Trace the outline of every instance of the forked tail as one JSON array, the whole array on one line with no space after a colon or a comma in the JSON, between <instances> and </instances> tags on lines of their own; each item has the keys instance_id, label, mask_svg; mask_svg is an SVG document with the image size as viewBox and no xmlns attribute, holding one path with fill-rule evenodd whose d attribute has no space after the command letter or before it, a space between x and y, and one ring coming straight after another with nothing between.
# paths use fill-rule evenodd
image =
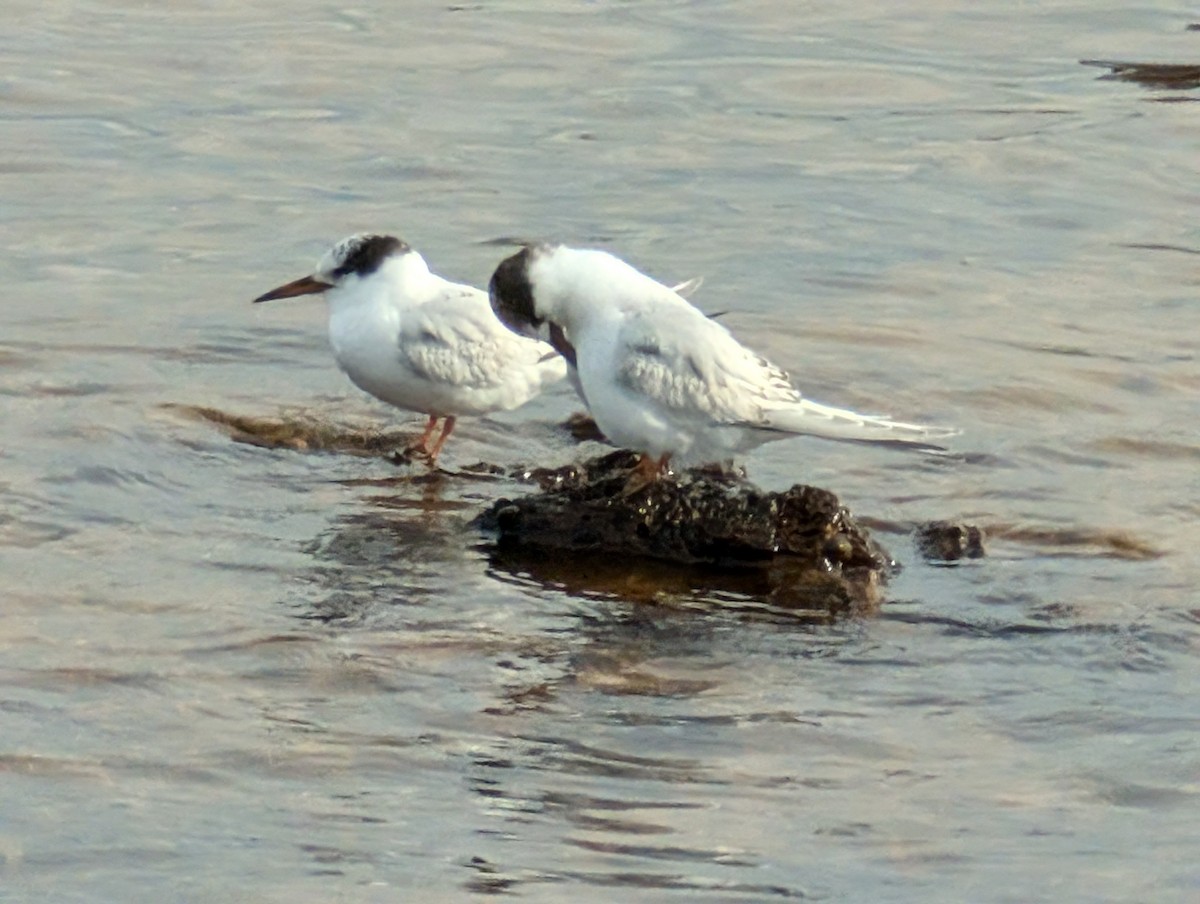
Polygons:
<instances>
[{"instance_id":1,"label":"forked tail","mask_svg":"<svg viewBox=\"0 0 1200 904\"><path fill-rule=\"evenodd\" d=\"M801 400L788 406L767 410L760 425L764 429L816 436L829 439L862 442L903 444L934 452L947 451L935 442L956 435L961 431L954 428L938 427L895 421L885 417L860 414L849 410L836 408L807 400Z\"/></svg>"}]
</instances>

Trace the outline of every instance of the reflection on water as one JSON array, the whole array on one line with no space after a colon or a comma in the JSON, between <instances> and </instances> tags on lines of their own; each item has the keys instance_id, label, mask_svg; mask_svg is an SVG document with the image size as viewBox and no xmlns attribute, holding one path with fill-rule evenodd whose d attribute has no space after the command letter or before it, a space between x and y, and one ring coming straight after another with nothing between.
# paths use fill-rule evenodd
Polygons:
<instances>
[{"instance_id":1,"label":"reflection on water","mask_svg":"<svg viewBox=\"0 0 1200 904\"><path fill-rule=\"evenodd\" d=\"M1175 6L914 4L793 8L769 3L572 4L330 8L312 4L35 5L17 0L4 37L0 379L0 898L17 900L388 901L506 893L536 900L754 901L795 898L888 901L1183 900L1196 891L1196 703L1200 377L1194 341L1196 34ZM510 235L602 244L664 280L704 276L698 302L822 401L964 428L955 460L933 466L884 450L789 439L749 456L749 477L773 490L804 482L831 488L858 514L876 519L901 569L873 616L806 621L768 606L754 585L698 592L693 576L655 571L665 593L625 563L598 562L568 579L549 562L507 560L468 526L476 512L527 487L512 475L598 452L559 426L577 406L564 389L506 415L460 423L444 472L392 464L386 453L422 425L357 393L331 361L320 301L265 319L248 303L270 272L355 229L396 231L424 249L440 273L484 285ZM989 556L941 568L925 563L907 525L936 518L981 525Z\"/></svg>"}]
</instances>

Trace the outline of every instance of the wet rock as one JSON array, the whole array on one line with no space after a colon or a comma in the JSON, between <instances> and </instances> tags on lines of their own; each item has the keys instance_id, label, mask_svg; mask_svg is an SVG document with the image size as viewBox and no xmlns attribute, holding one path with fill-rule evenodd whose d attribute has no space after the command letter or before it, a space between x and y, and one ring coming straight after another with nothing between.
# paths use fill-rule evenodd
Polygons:
<instances>
[{"instance_id":1,"label":"wet rock","mask_svg":"<svg viewBox=\"0 0 1200 904\"><path fill-rule=\"evenodd\" d=\"M590 414L582 412L577 412L568 417L562 426L576 442L593 441L605 441L605 437Z\"/></svg>"},{"instance_id":2,"label":"wet rock","mask_svg":"<svg viewBox=\"0 0 1200 904\"><path fill-rule=\"evenodd\" d=\"M983 546L984 534L978 526L947 521L934 521L919 525L915 533L916 545L923 557L932 562L950 562L968 558L981 558L985 555Z\"/></svg>"},{"instance_id":3,"label":"wet rock","mask_svg":"<svg viewBox=\"0 0 1200 904\"><path fill-rule=\"evenodd\" d=\"M1151 89L1188 90L1200 87L1200 64L1170 64L1143 62L1089 59L1079 61L1083 65L1105 68L1110 71L1099 78L1103 80L1115 80L1133 82Z\"/></svg>"},{"instance_id":4,"label":"wet rock","mask_svg":"<svg viewBox=\"0 0 1200 904\"><path fill-rule=\"evenodd\" d=\"M775 605L840 612L876 602L879 585L894 565L888 556L830 492L801 484L781 493L763 491L740 475L694 470L643 485L631 480L637 457L623 450L565 469L531 471L528 476L542 486L543 492L514 500L501 499L475 520L476 527L495 534L500 555L510 569L520 567L521 558L543 580L573 583L581 569L617 574L636 568L643 578L654 572L644 564L651 559L677 567L662 569L665 584L678 584L678 565L690 568L690 582L738 593L752 585L757 595Z\"/></svg>"},{"instance_id":5,"label":"wet rock","mask_svg":"<svg viewBox=\"0 0 1200 904\"><path fill-rule=\"evenodd\" d=\"M274 416L239 415L204 406L169 404L161 407L185 417L213 424L224 430L234 441L267 448L280 448L302 451L336 452L364 456L395 454L397 463L402 463L403 447L411 438L402 431L382 430L370 423L358 426L333 423L306 412L287 413Z\"/></svg>"}]
</instances>

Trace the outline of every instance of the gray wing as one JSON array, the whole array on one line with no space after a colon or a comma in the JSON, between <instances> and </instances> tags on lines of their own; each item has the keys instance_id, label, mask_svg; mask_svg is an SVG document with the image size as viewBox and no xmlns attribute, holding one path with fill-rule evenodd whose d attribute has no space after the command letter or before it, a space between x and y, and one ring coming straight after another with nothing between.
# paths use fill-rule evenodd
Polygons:
<instances>
[{"instance_id":1,"label":"gray wing","mask_svg":"<svg viewBox=\"0 0 1200 904\"><path fill-rule=\"evenodd\" d=\"M739 344L724 327L708 319L693 308L682 306L667 310L658 309L631 314L619 333L617 380L624 388L652 401L676 417L717 424L761 425L766 410L801 400L785 372Z\"/></svg>"},{"instance_id":2,"label":"gray wing","mask_svg":"<svg viewBox=\"0 0 1200 904\"><path fill-rule=\"evenodd\" d=\"M517 336L498 321L492 311L486 294L469 287L450 286L439 297L404 315L399 340L399 351L404 364L416 374L432 382L451 386L480 388L500 386L513 376L513 371L537 366L552 351L541 343Z\"/></svg>"},{"instance_id":3,"label":"gray wing","mask_svg":"<svg viewBox=\"0 0 1200 904\"><path fill-rule=\"evenodd\" d=\"M631 315L620 332L618 380L623 387L655 403L671 417L692 422L821 436L836 439L913 443L937 450L930 440L952 435L958 431L896 421L877 415L867 415L806 400L792 385L787 373L739 344L724 328L689 306Z\"/></svg>"}]
</instances>

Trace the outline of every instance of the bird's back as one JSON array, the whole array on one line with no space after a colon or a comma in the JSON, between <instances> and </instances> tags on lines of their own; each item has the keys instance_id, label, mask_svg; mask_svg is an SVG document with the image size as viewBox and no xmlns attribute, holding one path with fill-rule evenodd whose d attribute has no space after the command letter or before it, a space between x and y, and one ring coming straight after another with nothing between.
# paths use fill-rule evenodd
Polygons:
<instances>
[{"instance_id":1,"label":"bird's back","mask_svg":"<svg viewBox=\"0 0 1200 904\"><path fill-rule=\"evenodd\" d=\"M388 264L385 284L374 298L347 298L331 315L331 336L340 365L360 388L400 408L442 415L480 414L517 407L542 390L545 386L565 376L566 365L542 344L516 336L495 318L486 293L468 285L451 282L429 271L415 251Z\"/></svg>"}]
</instances>

